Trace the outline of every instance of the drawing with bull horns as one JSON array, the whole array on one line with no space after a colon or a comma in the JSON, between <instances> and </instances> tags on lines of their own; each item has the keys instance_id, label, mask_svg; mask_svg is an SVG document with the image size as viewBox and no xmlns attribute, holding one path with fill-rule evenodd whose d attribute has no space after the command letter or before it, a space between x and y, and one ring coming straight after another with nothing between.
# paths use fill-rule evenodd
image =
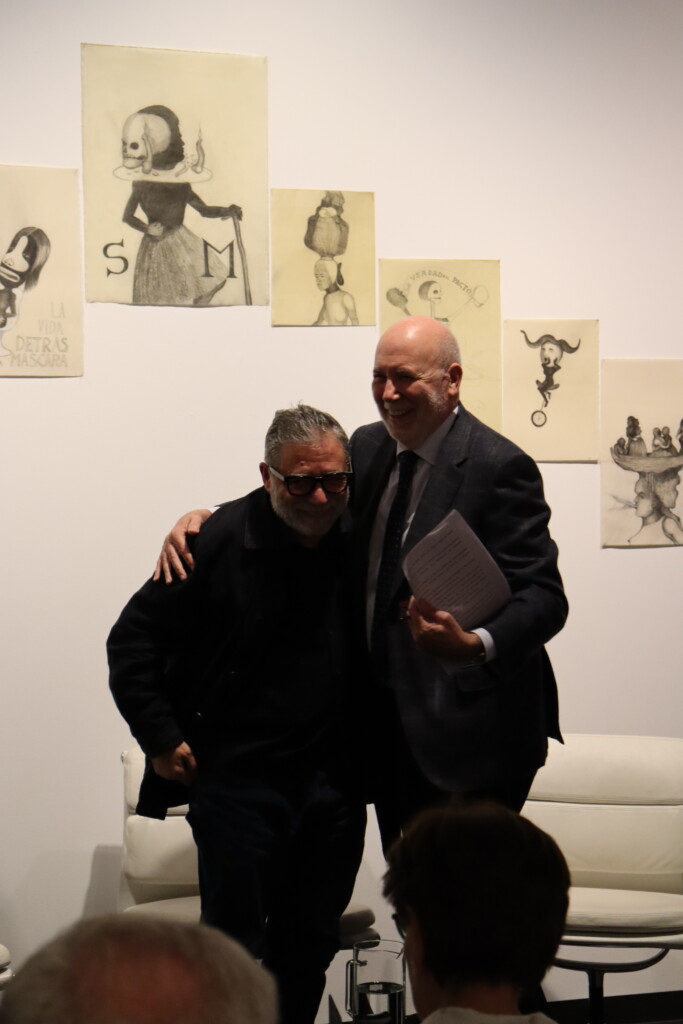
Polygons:
<instances>
[{"instance_id":1,"label":"drawing with bull horns","mask_svg":"<svg viewBox=\"0 0 683 1024\"><path fill-rule=\"evenodd\" d=\"M535 426L542 427L547 422L547 415L544 411L548 405L551 397L551 393L559 388L559 383L554 380L556 373L561 369L560 362L564 353L575 353L581 344L580 339L574 347L564 339L556 339L553 335L544 334L535 341L531 341L526 332L521 330L527 345L532 348L540 348L541 365L543 372L543 380L536 380L536 385L543 401L542 407L531 414L531 421Z\"/></svg>"}]
</instances>

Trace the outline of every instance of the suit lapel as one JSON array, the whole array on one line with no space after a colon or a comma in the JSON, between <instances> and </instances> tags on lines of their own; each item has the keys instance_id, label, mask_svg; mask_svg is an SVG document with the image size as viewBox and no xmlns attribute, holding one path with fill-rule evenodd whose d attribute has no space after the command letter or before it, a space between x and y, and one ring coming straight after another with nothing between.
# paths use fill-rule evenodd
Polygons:
<instances>
[{"instance_id":1,"label":"suit lapel","mask_svg":"<svg viewBox=\"0 0 683 1024\"><path fill-rule=\"evenodd\" d=\"M352 512L357 531L366 547L369 542L378 505L382 495L395 460L396 443L382 425L382 432L369 457L359 465L359 488L352 501Z\"/></svg>"},{"instance_id":2,"label":"suit lapel","mask_svg":"<svg viewBox=\"0 0 683 1024\"><path fill-rule=\"evenodd\" d=\"M474 418L461 407L439 449L436 463L431 468L429 477L402 549L402 558L421 539L435 527L457 504L457 496L464 478L463 465L467 459ZM376 437L364 439L364 444L374 446L366 459L359 459L359 489L354 496L352 509L359 543L366 558L377 508L395 460L396 443L384 429ZM405 579L398 568L394 590L398 591Z\"/></svg>"},{"instance_id":3,"label":"suit lapel","mask_svg":"<svg viewBox=\"0 0 683 1024\"><path fill-rule=\"evenodd\" d=\"M457 416L439 449L436 462L431 468L426 486L416 511L402 551L403 556L421 539L434 529L453 508L457 506L457 496L464 478L463 463L467 460L472 426L472 418L461 405Z\"/></svg>"}]
</instances>

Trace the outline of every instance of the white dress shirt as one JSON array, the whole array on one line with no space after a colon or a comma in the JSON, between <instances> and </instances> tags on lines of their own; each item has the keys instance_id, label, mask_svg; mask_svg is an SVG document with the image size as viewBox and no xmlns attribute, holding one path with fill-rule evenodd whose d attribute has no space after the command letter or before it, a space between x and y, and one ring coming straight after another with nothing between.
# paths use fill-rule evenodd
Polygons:
<instances>
[{"instance_id":1,"label":"white dress shirt","mask_svg":"<svg viewBox=\"0 0 683 1024\"><path fill-rule=\"evenodd\" d=\"M368 557L368 574L366 586L366 629L369 644L371 635L377 579L382 554L386 524L396 491L398 482L398 460L396 460L379 503L372 529ZM412 450L419 458L414 469L403 537L404 541L426 486L432 466L436 464L438 451L452 424L452 420L450 416L428 437L422 445ZM495 643L486 629L477 628L471 631L479 636L483 643L487 662L495 657ZM397 456L408 447L397 441L396 450ZM451 415L458 416L458 406Z\"/></svg>"}]
</instances>

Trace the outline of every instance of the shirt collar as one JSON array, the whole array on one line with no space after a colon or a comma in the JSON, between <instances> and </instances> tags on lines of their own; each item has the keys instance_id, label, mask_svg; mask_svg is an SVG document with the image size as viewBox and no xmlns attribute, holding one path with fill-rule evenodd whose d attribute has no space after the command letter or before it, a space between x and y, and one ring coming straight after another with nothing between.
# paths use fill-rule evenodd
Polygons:
<instances>
[{"instance_id":1,"label":"shirt collar","mask_svg":"<svg viewBox=\"0 0 683 1024\"><path fill-rule=\"evenodd\" d=\"M442 442L450 429L453 422L452 416L456 417L460 406L456 406L451 415L447 416L443 423L417 448L413 449L418 456L426 462L433 466L436 462L437 454ZM407 450L407 446L397 441L397 456L403 451Z\"/></svg>"}]
</instances>

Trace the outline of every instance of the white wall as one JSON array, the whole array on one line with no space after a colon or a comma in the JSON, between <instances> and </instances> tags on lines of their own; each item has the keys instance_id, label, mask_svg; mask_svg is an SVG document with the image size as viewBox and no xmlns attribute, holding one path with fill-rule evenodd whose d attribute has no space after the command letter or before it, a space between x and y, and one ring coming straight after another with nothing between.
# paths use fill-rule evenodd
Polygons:
<instances>
[{"instance_id":1,"label":"white wall","mask_svg":"<svg viewBox=\"0 0 683 1024\"><path fill-rule=\"evenodd\" d=\"M378 257L501 258L503 317L598 317L604 357L683 357L680 291L683 269L681 124L683 7L678 0L351 0L345 3L209 0L193 7L176 0L99 2L26 0L3 9L1 163L80 166L80 41L264 54L269 58L271 186L375 190ZM349 429L373 417L368 385L375 329L270 329L268 309L173 310L90 305L86 309L85 377L71 380L0 379L2 571L1 719L3 841L0 846L0 939L11 947L17 961L73 917L113 906L121 805L119 753L129 739L107 692L104 640L122 605L150 571L162 536L181 510L239 494L256 485L261 440L274 408L301 399L332 410ZM598 468L592 465L542 466L572 612L568 625L550 647L560 685L564 730L681 735L682 708L681 550L600 550ZM681 987L681 959L641 976L608 982L608 992ZM362 890L377 906L381 859L373 842L361 874ZM552 978L551 993L566 997L567 981Z\"/></svg>"}]
</instances>

